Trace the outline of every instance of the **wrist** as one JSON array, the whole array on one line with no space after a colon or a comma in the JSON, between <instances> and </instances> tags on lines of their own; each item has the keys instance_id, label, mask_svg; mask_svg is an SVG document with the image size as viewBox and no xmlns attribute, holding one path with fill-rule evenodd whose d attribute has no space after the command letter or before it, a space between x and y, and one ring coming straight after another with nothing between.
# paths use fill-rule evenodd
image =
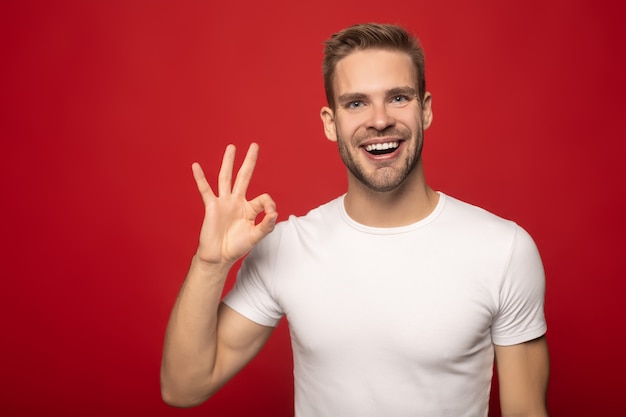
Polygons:
<instances>
[{"instance_id":1,"label":"wrist","mask_svg":"<svg viewBox=\"0 0 626 417\"><path fill-rule=\"evenodd\" d=\"M208 262L201 259L196 252L192 259L191 265L191 269L196 271L204 275L209 275L213 276L218 275L222 275L226 276L232 267L234 263L220 262Z\"/></svg>"}]
</instances>

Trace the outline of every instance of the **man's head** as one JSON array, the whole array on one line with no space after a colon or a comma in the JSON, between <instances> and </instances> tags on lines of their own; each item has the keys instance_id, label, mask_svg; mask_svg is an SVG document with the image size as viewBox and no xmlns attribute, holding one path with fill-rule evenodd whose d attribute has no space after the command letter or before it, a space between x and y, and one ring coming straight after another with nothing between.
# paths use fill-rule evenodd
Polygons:
<instances>
[{"instance_id":1,"label":"man's head","mask_svg":"<svg viewBox=\"0 0 626 417\"><path fill-rule=\"evenodd\" d=\"M415 86L418 91L419 103L423 102L426 89L425 75L424 53L418 39L409 34L405 29L397 25L369 23L351 26L333 35L325 42L324 57L322 68L326 95L329 107L334 111L336 107L336 100L333 83L336 65L340 60L357 51L373 49L379 49L406 53L411 59L415 68L416 80Z\"/></svg>"},{"instance_id":2,"label":"man's head","mask_svg":"<svg viewBox=\"0 0 626 417\"><path fill-rule=\"evenodd\" d=\"M392 25L368 24L350 27L333 36L326 44L324 69L328 106L321 109L320 114L327 138L338 144L340 155L349 172L349 189L360 189L364 186L371 191L382 192L398 190L406 187L418 187L423 180L421 161L421 152L423 144L423 131L429 127L432 120L431 95L425 91L423 52L417 41L402 28Z\"/></svg>"}]
</instances>

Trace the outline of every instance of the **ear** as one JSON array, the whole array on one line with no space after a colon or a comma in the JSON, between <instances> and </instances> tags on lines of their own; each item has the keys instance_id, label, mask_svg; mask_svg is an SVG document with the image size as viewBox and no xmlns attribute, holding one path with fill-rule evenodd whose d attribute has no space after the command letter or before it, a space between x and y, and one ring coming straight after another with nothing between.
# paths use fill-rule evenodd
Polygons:
<instances>
[{"instance_id":1,"label":"ear","mask_svg":"<svg viewBox=\"0 0 626 417\"><path fill-rule=\"evenodd\" d=\"M432 107L432 95L428 92L426 92L424 98L422 105L423 121L423 129L425 130L429 127L431 123L433 118Z\"/></svg>"},{"instance_id":2,"label":"ear","mask_svg":"<svg viewBox=\"0 0 626 417\"><path fill-rule=\"evenodd\" d=\"M335 142L337 141L337 136L336 132L335 119L333 110L328 107L322 107L320 114L324 127L324 131L326 136L330 141Z\"/></svg>"}]
</instances>

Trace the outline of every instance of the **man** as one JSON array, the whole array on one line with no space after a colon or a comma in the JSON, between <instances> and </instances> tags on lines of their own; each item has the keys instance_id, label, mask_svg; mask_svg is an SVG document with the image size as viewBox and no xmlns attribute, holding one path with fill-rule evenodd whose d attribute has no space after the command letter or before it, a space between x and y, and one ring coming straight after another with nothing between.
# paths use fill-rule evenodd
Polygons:
<instances>
[{"instance_id":1,"label":"man","mask_svg":"<svg viewBox=\"0 0 626 417\"><path fill-rule=\"evenodd\" d=\"M494 354L497 366L503 416L547 416L545 400L548 377L548 358L543 310L544 278L540 259L531 237L517 225L431 189L425 181L421 156L423 132L432 122L431 95L425 89L423 52L417 41L399 26L371 24L353 26L334 35L326 44L323 68L328 105L320 111L327 138L336 142L347 169L348 187L346 194L298 218L294 216L276 226L276 206L267 194L248 201L245 195L258 154L258 145L251 145L233 184L232 175L235 147L227 146L218 179L217 197L209 185L199 165L194 164L193 173L206 208L198 249L168 323L161 376L163 400L175 406L191 406L204 402L258 353L283 315L288 317L294 354L295 416L487 416ZM220 302L224 283L231 266L247 253L233 290ZM255 217L263 212L265 217L255 226Z\"/></svg>"}]
</instances>

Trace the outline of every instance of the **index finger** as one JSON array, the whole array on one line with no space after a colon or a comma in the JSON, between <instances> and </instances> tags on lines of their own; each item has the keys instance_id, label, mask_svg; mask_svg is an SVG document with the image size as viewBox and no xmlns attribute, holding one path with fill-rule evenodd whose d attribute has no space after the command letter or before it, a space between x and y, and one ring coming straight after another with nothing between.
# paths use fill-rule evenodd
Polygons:
<instances>
[{"instance_id":1,"label":"index finger","mask_svg":"<svg viewBox=\"0 0 626 417\"><path fill-rule=\"evenodd\" d=\"M258 155L259 147L257 143L252 143L249 148L246 155L241 167L238 172L235 181L232 192L234 194L245 195L253 173L256 163Z\"/></svg>"},{"instance_id":2,"label":"index finger","mask_svg":"<svg viewBox=\"0 0 626 417\"><path fill-rule=\"evenodd\" d=\"M215 197L214 193L210 185L207 180L203 171L199 163L196 162L192 164L192 170L193 176L196 182L197 187L205 204L205 206L209 199Z\"/></svg>"}]
</instances>

